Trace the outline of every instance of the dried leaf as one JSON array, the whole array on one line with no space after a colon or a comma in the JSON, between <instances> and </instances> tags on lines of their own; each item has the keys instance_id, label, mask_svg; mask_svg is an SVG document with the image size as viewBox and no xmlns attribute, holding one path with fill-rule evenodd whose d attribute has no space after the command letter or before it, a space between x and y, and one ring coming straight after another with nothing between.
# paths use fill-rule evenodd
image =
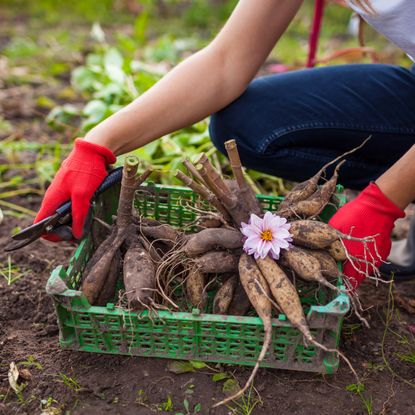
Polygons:
<instances>
[{"instance_id":1,"label":"dried leaf","mask_svg":"<svg viewBox=\"0 0 415 415\"><path fill-rule=\"evenodd\" d=\"M8 378L10 386L16 393L19 393L19 388L17 383L19 376L19 372L15 362L11 362L10 365L10 367L8 373Z\"/></svg>"}]
</instances>

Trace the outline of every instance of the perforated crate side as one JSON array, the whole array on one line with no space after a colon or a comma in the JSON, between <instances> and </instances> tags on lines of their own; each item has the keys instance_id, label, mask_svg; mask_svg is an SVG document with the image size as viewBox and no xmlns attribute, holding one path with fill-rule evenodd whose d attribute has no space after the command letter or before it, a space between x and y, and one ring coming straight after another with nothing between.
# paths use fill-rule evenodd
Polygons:
<instances>
[{"instance_id":1,"label":"perforated crate side","mask_svg":"<svg viewBox=\"0 0 415 415\"><path fill-rule=\"evenodd\" d=\"M62 266L54 270L48 282L47 291L53 296L58 318L61 346L72 349L92 352L181 359L189 359L245 365L253 365L262 346L263 334L262 321L257 317L242 317L207 314L174 312L162 312L150 319L145 311L140 314L127 312L109 304L105 307L91 306L79 290L80 279L92 248L91 239L82 240L66 271ZM283 314L273 321L272 344L263 363L264 367L331 373L337 369L338 361L335 355L304 346L302 336L292 327ZM171 186L160 186L149 184L140 188L136 195L135 205L143 216L150 217L180 228L190 227L196 217L193 207L208 207L190 189ZM300 296L309 316L309 324L315 339L329 347L337 347L342 320L349 307L347 295L342 294L335 298L326 306L316 306L315 293L304 286ZM117 191L113 189L106 197L110 199L97 202L96 211L109 222L115 212ZM259 195L264 210L275 211L282 198ZM318 300L325 303L329 301L323 289L317 293Z\"/></svg>"}]
</instances>

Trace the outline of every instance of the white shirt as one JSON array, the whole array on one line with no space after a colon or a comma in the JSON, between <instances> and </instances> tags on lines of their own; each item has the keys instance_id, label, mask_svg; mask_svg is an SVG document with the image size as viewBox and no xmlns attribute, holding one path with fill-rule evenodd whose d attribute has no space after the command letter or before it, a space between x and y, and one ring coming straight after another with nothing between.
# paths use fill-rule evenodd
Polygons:
<instances>
[{"instance_id":1,"label":"white shirt","mask_svg":"<svg viewBox=\"0 0 415 415\"><path fill-rule=\"evenodd\" d=\"M415 63L415 0L370 0L370 4L376 13L370 14L353 4L353 0L349 0L349 6L373 27L408 54L408 55Z\"/></svg>"}]
</instances>

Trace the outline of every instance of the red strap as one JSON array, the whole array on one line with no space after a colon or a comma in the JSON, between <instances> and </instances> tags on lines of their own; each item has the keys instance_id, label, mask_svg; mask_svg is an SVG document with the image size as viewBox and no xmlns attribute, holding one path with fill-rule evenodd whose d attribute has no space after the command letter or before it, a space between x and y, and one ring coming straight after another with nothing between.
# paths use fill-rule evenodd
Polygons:
<instances>
[{"instance_id":1,"label":"red strap","mask_svg":"<svg viewBox=\"0 0 415 415\"><path fill-rule=\"evenodd\" d=\"M309 39L309 49L306 66L306 67L310 68L315 66L316 55L321 26L322 22L325 4L325 0L316 0L315 5L312 28Z\"/></svg>"}]
</instances>

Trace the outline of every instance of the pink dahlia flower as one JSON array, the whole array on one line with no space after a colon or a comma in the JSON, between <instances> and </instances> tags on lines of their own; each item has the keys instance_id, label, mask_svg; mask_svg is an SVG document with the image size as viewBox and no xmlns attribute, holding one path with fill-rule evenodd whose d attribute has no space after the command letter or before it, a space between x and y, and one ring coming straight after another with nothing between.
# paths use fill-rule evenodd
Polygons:
<instances>
[{"instance_id":1,"label":"pink dahlia flower","mask_svg":"<svg viewBox=\"0 0 415 415\"><path fill-rule=\"evenodd\" d=\"M282 249L289 249L292 238L289 232L290 226L285 218L283 218L270 212L266 212L263 219L252 213L248 224L244 223L241 224L241 233L247 238L244 243L243 250L250 255L254 255L255 259L264 258L269 254L275 259L279 259L280 251Z\"/></svg>"}]
</instances>

